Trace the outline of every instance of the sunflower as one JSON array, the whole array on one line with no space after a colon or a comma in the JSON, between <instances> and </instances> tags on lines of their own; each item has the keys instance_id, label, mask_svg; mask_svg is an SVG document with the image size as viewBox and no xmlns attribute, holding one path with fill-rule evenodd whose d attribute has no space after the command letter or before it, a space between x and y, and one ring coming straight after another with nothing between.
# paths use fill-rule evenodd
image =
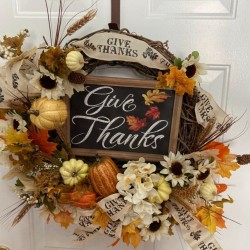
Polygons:
<instances>
[{"instance_id":1,"label":"sunflower","mask_svg":"<svg viewBox=\"0 0 250 250\"><path fill-rule=\"evenodd\" d=\"M189 176L189 174L193 175L193 167L189 164L191 163L190 161L185 159L186 158L179 153L181 152L177 152L176 156L174 153L170 152L169 157L165 156L164 155L164 160L166 160L159 163L165 168L159 172L163 174L168 176L166 176L165 180L167 181L171 181L173 187L174 187L178 184L182 187L184 186L185 182L189 182L188 174Z\"/></svg>"},{"instance_id":2,"label":"sunflower","mask_svg":"<svg viewBox=\"0 0 250 250\"><path fill-rule=\"evenodd\" d=\"M216 166L216 161L214 159L211 161L208 160L210 159L204 159L206 160L202 160L198 165L198 171L197 180L202 181L208 178L211 174L211 169L214 169Z\"/></svg>"},{"instance_id":3,"label":"sunflower","mask_svg":"<svg viewBox=\"0 0 250 250\"><path fill-rule=\"evenodd\" d=\"M57 76L50 72L42 66L40 66L38 71L34 71L34 75L27 75L30 79L30 84L31 84L37 89L42 92L41 93L41 97L46 97L50 99L54 99L56 100L65 95L65 92L63 83L63 79Z\"/></svg>"},{"instance_id":4,"label":"sunflower","mask_svg":"<svg viewBox=\"0 0 250 250\"><path fill-rule=\"evenodd\" d=\"M196 56L192 55L190 57L182 62L182 66L181 70L183 70L188 78L192 78L196 80L196 81L200 83L202 80L200 76L200 75L204 75L208 72L206 72L207 66L206 64L199 63L200 58L199 56L195 57Z\"/></svg>"},{"instance_id":5,"label":"sunflower","mask_svg":"<svg viewBox=\"0 0 250 250\"><path fill-rule=\"evenodd\" d=\"M148 241L149 240L152 242L156 241L155 240L155 239L159 240L161 239L161 235L167 235L169 230L170 222L167 220L168 216L169 215L159 215L161 216L157 216L153 217L153 220L149 226L144 226L141 230L140 234L144 241Z\"/></svg>"}]
</instances>

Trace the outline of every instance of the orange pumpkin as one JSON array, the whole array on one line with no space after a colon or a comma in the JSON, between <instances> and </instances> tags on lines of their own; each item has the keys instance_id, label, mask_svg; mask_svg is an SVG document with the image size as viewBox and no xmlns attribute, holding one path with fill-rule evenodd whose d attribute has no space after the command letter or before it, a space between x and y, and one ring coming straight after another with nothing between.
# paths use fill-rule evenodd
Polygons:
<instances>
[{"instance_id":1,"label":"orange pumpkin","mask_svg":"<svg viewBox=\"0 0 250 250\"><path fill-rule=\"evenodd\" d=\"M96 204L97 195L93 192L88 190L84 192L84 193L80 191L76 191L67 193L60 193L60 198L58 201L61 203L65 204L69 204L82 208L91 208L95 206Z\"/></svg>"},{"instance_id":2,"label":"orange pumpkin","mask_svg":"<svg viewBox=\"0 0 250 250\"><path fill-rule=\"evenodd\" d=\"M106 156L98 160L89 168L89 174L88 176L91 184L93 188L96 193L103 197L106 197L117 192L116 185L118 181L117 178L117 174L120 172L114 161L109 157Z\"/></svg>"}]
</instances>

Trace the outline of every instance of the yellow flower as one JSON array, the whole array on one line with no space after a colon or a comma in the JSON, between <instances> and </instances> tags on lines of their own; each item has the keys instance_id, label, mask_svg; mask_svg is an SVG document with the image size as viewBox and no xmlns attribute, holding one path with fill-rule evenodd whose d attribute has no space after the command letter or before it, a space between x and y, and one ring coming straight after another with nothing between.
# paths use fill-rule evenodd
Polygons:
<instances>
[{"instance_id":1,"label":"yellow flower","mask_svg":"<svg viewBox=\"0 0 250 250\"><path fill-rule=\"evenodd\" d=\"M193 95L193 91L195 84L195 80L187 77L184 71L183 70L179 70L176 66L172 66L170 69L170 72L163 75L161 74L163 73L159 73L158 76L159 84L158 82L157 87L168 87L175 90L178 95L183 95L186 93L190 95Z\"/></svg>"}]
</instances>

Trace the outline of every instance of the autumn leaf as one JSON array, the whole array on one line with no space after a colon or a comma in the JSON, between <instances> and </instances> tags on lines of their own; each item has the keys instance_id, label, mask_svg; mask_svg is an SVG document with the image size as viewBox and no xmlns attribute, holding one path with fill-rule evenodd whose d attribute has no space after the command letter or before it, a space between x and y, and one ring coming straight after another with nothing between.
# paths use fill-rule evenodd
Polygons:
<instances>
[{"instance_id":1,"label":"autumn leaf","mask_svg":"<svg viewBox=\"0 0 250 250\"><path fill-rule=\"evenodd\" d=\"M126 116L126 119L129 126L129 130L135 131L139 131L139 130L147 125L146 118L141 119L137 117L133 116Z\"/></svg>"},{"instance_id":2,"label":"autumn leaf","mask_svg":"<svg viewBox=\"0 0 250 250\"><path fill-rule=\"evenodd\" d=\"M154 102L159 103L163 102L169 97L170 97L167 93L163 92L161 92L157 89L153 90L148 90L147 93L142 95L145 101L145 105L150 105L154 103Z\"/></svg>"},{"instance_id":3,"label":"autumn leaf","mask_svg":"<svg viewBox=\"0 0 250 250\"><path fill-rule=\"evenodd\" d=\"M98 207L94 213L93 216L93 223L100 226L101 228L105 228L108 224L110 220L110 218L107 214L107 213L102 210L102 209Z\"/></svg>"},{"instance_id":4,"label":"autumn leaf","mask_svg":"<svg viewBox=\"0 0 250 250\"><path fill-rule=\"evenodd\" d=\"M30 131L29 138L32 139L32 143L39 146L39 150L49 155L51 155L56 149L57 144L53 142L49 142L48 139L49 139L49 135L47 130L37 130L36 132L36 129L34 125L31 125L29 131Z\"/></svg>"},{"instance_id":5,"label":"autumn leaf","mask_svg":"<svg viewBox=\"0 0 250 250\"><path fill-rule=\"evenodd\" d=\"M231 154L230 151L229 147L221 143L213 141L207 145L206 145L205 149L216 149L218 150L218 154L217 156L218 158L216 166L215 173L219 174L222 177L230 178L231 176L231 172L229 171L234 171L240 168L240 166L236 161L235 163L236 156L235 154Z\"/></svg>"},{"instance_id":6,"label":"autumn leaf","mask_svg":"<svg viewBox=\"0 0 250 250\"><path fill-rule=\"evenodd\" d=\"M226 203L233 203L234 201L229 195L229 199L224 198L220 201L215 201L212 203L218 207L224 208L223 207L225 202Z\"/></svg>"},{"instance_id":7,"label":"autumn leaf","mask_svg":"<svg viewBox=\"0 0 250 250\"><path fill-rule=\"evenodd\" d=\"M33 151L33 150L30 144L32 140L28 138L28 134L25 132L18 132L14 129L13 128L9 128L6 132L7 133L3 136L1 137L5 140L5 144L8 146L6 148L13 153L21 153L25 154L29 152Z\"/></svg>"},{"instance_id":8,"label":"autumn leaf","mask_svg":"<svg viewBox=\"0 0 250 250\"><path fill-rule=\"evenodd\" d=\"M122 227L122 234L123 242L125 242L128 246L131 243L135 249L136 248L139 246L141 239L140 232L136 225L140 223L142 221L139 219L136 220L127 225Z\"/></svg>"},{"instance_id":9,"label":"autumn leaf","mask_svg":"<svg viewBox=\"0 0 250 250\"><path fill-rule=\"evenodd\" d=\"M155 120L159 118L160 116L160 112L158 107L157 106L153 106L149 108L145 115L147 117L153 119L151 120Z\"/></svg>"},{"instance_id":10,"label":"autumn leaf","mask_svg":"<svg viewBox=\"0 0 250 250\"><path fill-rule=\"evenodd\" d=\"M60 211L58 214L54 215L54 219L56 223L58 223L63 227L66 229L67 229L69 225L74 223L74 219L71 217L71 213L68 211Z\"/></svg>"},{"instance_id":11,"label":"autumn leaf","mask_svg":"<svg viewBox=\"0 0 250 250\"><path fill-rule=\"evenodd\" d=\"M217 162L216 167L215 173L219 174L222 177L230 178L231 174L230 170L231 171L234 171L240 168L239 164L238 164L235 162Z\"/></svg>"},{"instance_id":12,"label":"autumn leaf","mask_svg":"<svg viewBox=\"0 0 250 250\"><path fill-rule=\"evenodd\" d=\"M214 205L212 206L205 206L200 209L196 215L197 219L213 233L216 232L216 226L220 227L221 228L226 228L224 219L223 219L222 215L224 212L222 208L217 207Z\"/></svg>"}]
</instances>

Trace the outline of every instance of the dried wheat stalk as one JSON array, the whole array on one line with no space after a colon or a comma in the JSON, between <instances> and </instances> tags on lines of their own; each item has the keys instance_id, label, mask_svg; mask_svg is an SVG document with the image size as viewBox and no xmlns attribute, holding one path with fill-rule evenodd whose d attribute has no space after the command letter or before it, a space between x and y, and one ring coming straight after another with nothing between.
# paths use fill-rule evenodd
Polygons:
<instances>
[{"instance_id":1,"label":"dried wheat stalk","mask_svg":"<svg viewBox=\"0 0 250 250\"><path fill-rule=\"evenodd\" d=\"M67 35L69 35L69 36L76 32L78 30L85 25L95 17L97 12L97 9L93 9L89 11L88 11L86 15L85 15L79 20L70 26L67 30Z\"/></svg>"},{"instance_id":2,"label":"dried wheat stalk","mask_svg":"<svg viewBox=\"0 0 250 250\"><path fill-rule=\"evenodd\" d=\"M27 202L15 218L12 224L12 226L14 226L20 222L25 215L26 215L33 205L34 204L29 204Z\"/></svg>"},{"instance_id":3,"label":"dried wheat stalk","mask_svg":"<svg viewBox=\"0 0 250 250\"><path fill-rule=\"evenodd\" d=\"M237 162L241 165L245 165L250 163L250 154L245 154L241 155L238 155L237 158Z\"/></svg>"}]
</instances>

